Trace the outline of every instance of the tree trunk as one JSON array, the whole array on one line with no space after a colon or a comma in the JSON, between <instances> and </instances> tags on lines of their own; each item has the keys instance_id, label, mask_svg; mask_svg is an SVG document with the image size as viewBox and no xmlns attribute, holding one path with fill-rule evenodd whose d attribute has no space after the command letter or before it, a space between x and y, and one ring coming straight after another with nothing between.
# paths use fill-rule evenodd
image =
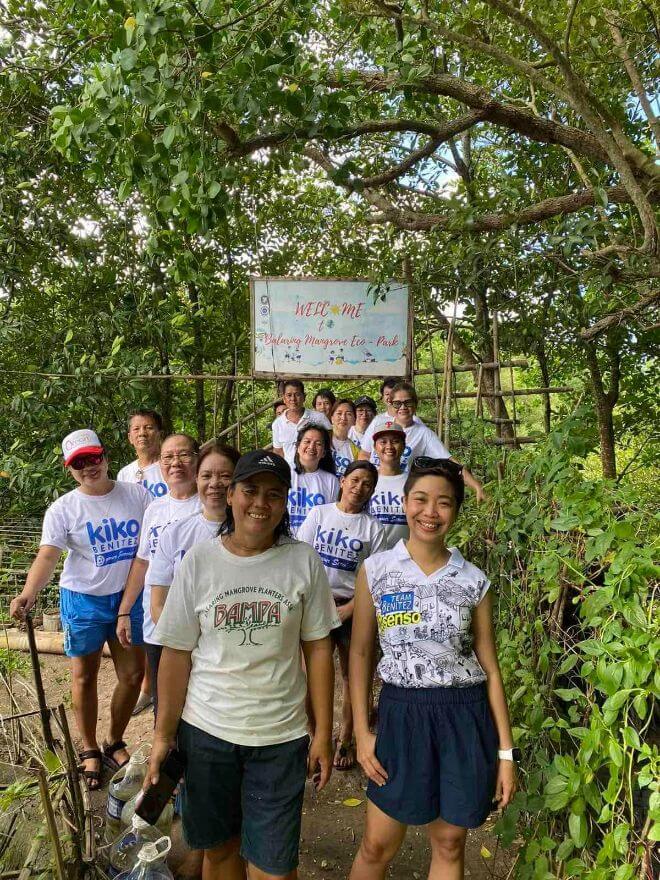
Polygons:
<instances>
[{"instance_id":1,"label":"tree trunk","mask_svg":"<svg viewBox=\"0 0 660 880\"><path fill-rule=\"evenodd\" d=\"M191 360L192 372L199 375L204 371L203 339L201 322L199 316L199 292L197 286L192 282L188 282L188 290L192 308L192 315L194 346L194 350ZM195 379L195 404L197 439L202 444L206 438L206 416L204 379Z\"/></svg>"},{"instance_id":2,"label":"tree trunk","mask_svg":"<svg viewBox=\"0 0 660 880\"><path fill-rule=\"evenodd\" d=\"M607 337L605 352L610 368L610 385L609 390L605 389L602 370L598 358L596 343L592 341L585 342L583 346L590 375L597 416L599 433L601 466L604 477L615 479L617 475L615 434L613 422L613 411L619 396L619 385L620 363L619 351L614 332L610 332Z\"/></svg>"},{"instance_id":3,"label":"tree trunk","mask_svg":"<svg viewBox=\"0 0 660 880\"><path fill-rule=\"evenodd\" d=\"M547 356L544 339L540 338L537 343L536 350L544 388L550 387L550 379ZM544 429L546 436L551 432L551 401L549 393L542 396L543 401Z\"/></svg>"}]
</instances>

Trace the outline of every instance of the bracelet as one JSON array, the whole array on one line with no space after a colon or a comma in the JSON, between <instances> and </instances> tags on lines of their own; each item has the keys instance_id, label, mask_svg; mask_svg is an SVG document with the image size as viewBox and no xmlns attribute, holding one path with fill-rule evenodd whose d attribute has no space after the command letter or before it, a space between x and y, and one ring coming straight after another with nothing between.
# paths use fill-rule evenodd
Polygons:
<instances>
[{"instance_id":1,"label":"bracelet","mask_svg":"<svg viewBox=\"0 0 660 880\"><path fill-rule=\"evenodd\" d=\"M118 618L123 617L129 617L131 616L130 613L122 613L117 615Z\"/></svg>"}]
</instances>

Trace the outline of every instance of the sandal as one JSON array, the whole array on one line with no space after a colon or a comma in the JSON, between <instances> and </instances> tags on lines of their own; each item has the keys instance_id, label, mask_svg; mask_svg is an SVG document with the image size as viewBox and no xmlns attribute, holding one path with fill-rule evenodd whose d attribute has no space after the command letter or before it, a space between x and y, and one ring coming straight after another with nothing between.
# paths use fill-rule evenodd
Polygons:
<instances>
[{"instance_id":1,"label":"sandal","mask_svg":"<svg viewBox=\"0 0 660 880\"><path fill-rule=\"evenodd\" d=\"M103 757L100 749L89 749L79 753L79 759L84 762L86 760L96 760L100 762L99 770L91 770L87 769L81 764L79 768L85 779L89 791L97 791L101 786L101 782Z\"/></svg>"},{"instance_id":2,"label":"sandal","mask_svg":"<svg viewBox=\"0 0 660 880\"><path fill-rule=\"evenodd\" d=\"M104 743L103 750L102 761L111 771L115 772L123 767L128 763L128 759L120 763L113 757L116 752L121 750L126 749L126 743L122 740L120 740L110 744Z\"/></svg>"},{"instance_id":3,"label":"sandal","mask_svg":"<svg viewBox=\"0 0 660 880\"><path fill-rule=\"evenodd\" d=\"M340 771L344 771L352 769L355 765L356 758L354 746L352 742L345 743L337 739L335 753L333 761L333 767Z\"/></svg>"}]
</instances>

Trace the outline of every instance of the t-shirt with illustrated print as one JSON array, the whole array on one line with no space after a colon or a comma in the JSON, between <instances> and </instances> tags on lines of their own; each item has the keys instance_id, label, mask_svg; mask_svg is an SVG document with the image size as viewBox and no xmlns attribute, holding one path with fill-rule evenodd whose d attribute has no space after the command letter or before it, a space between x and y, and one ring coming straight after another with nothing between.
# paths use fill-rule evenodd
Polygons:
<instances>
[{"instance_id":1,"label":"t-shirt with illustrated print","mask_svg":"<svg viewBox=\"0 0 660 880\"><path fill-rule=\"evenodd\" d=\"M310 512L298 531L297 538L311 545L319 555L327 573L333 595L339 598L353 599L357 569L368 556L386 550L386 538L384 530L377 521L366 512L351 514L341 511L336 503L314 507Z\"/></svg>"},{"instance_id":2,"label":"t-shirt with illustrated print","mask_svg":"<svg viewBox=\"0 0 660 880\"><path fill-rule=\"evenodd\" d=\"M403 488L408 475L403 473L398 475L388 476L380 475L373 495L370 501L368 511L385 529L387 540L387 548L390 549L401 539L407 540L409 533L406 517L403 508Z\"/></svg>"},{"instance_id":3,"label":"t-shirt with illustrated print","mask_svg":"<svg viewBox=\"0 0 660 880\"><path fill-rule=\"evenodd\" d=\"M471 626L473 609L480 603L491 585L483 571L464 559L456 548L451 548L449 562L428 577L411 558L404 542L400 541L393 549L368 558L365 563L367 581L376 611L379 636L383 657L378 666L378 672L384 682L400 687L412 688L433 687L466 687L485 681L486 676L474 652Z\"/></svg>"},{"instance_id":4,"label":"t-shirt with illustrated print","mask_svg":"<svg viewBox=\"0 0 660 880\"><path fill-rule=\"evenodd\" d=\"M148 562L150 566L161 537L166 531L170 524L198 512L201 508L198 494L196 494L186 499L176 499L168 495L153 502L146 511L137 556L144 561ZM142 599L144 614L143 633L144 641L153 644L153 633L155 625L151 617L151 581L148 567L145 577L145 584L142 595Z\"/></svg>"},{"instance_id":5,"label":"t-shirt with illustrated print","mask_svg":"<svg viewBox=\"0 0 660 880\"><path fill-rule=\"evenodd\" d=\"M196 544L213 538L218 534L220 523L206 519L203 513L199 512L191 516L173 522L163 531L153 556L150 561L145 581L150 586L156 585L164 587L170 587L172 583L176 569L187 551Z\"/></svg>"},{"instance_id":6,"label":"t-shirt with illustrated print","mask_svg":"<svg viewBox=\"0 0 660 880\"><path fill-rule=\"evenodd\" d=\"M139 465L137 459L121 469L117 475L117 481L121 482L136 483L141 483L149 492L153 498L160 498L168 494L168 487L163 477L159 462L154 462L142 469L142 479L138 480Z\"/></svg>"},{"instance_id":7,"label":"t-shirt with illustrated print","mask_svg":"<svg viewBox=\"0 0 660 880\"><path fill-rule=\"evenodd\" d=\"M141 485L115 482L111 491L102 496L88 495L76 489L58 498L45 512L40 544L57 547L68 551L59 581L59 586L75 592L99 596L115 594L123 590L130 567L138 548L141 528L145 511L153 499Z\"/></svg>"},{"instance_id":8,"label":"t-shirt with illustrated print","mask_svg":"<svg viewBox=\"0 0 660 880\"><path fill-rule=\"evenodd\" d=\"M233 555L218 538L197 544L188 551L179 565L155 634L157 643L179 650L191 651L192 666L182 717L188 723L216 737L238 745L263 746L292 741L306 734L307 720L305 709L306 679L302 666L300 642L324 639L339 623L326 574L317 554L307 544L284 538L275 546L256 556L244 557Z\"/></svg>"},{"instance_id":9,"label":"t-shirt with illustrated print","mask_svg":"<svg viewBox=\"0 0 660 880\"><path fill-rule=\"evenodd\" d=\"M314 507L335 501L339 492L339 483L337 477L320 469L312 473L304 472L299 474L292 470L291 477L291 487L288 492L287 506L290 518L291 532L295 535L309 513Z\"/></svg>"}]
</instances>

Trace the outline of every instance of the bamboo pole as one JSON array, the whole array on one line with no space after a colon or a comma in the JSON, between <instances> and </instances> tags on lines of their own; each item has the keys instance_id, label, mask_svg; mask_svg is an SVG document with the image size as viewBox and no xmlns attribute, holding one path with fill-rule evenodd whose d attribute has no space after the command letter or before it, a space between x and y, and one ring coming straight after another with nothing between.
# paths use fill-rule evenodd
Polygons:
<instances>
[{"instance_id":1,"label":"bamboo pole","mask_svg":"<svg viewBox=\"0 0 660 880\"><path fill-rule=\"evenodd\" d=\"M78 826L78 836L82 837L84 826L84 807L80 790L78 770L78 763L71 736L65 709L64 705L60 703L57 708L56 718L58 722L63 735L65 752L67 759L69 782L75 815Z\"/></svg>"},{"instance_id":2,"label":"bamboo pole","mask_svg":"<svg viewBox=\"0 0 660 880\"><path fill-rule=\"evenodd\" d=\"M493 354L494 362L499 364L500 360L499 351L499 329L498 312L494 309L492 319L492 332ZM496 393L501 391L501 374L499 366L493 371L493 391ZM502 430L501 425L496 425L496 434L499 439L502 435Z\"/></svg>"},{"instance_id":3,"label":"bamboo pole","mask_svg":"<svg viewBox=\"0 0 660 880\"><path fill-rule=\"evenodd\" d=\"M569 386L557 386L555 387L524 389L517 389L512 393L516 396L522 396L552 393L568 393L576 390ZM480 397L485 398L501 397L512 396L510 391L495 391L493 392L482 392ZM478 392L455 392L454 397L461 399L473 399L477 397ZM419 400L426 401L434 399L431 395L420 396Z\"/></svg>"},{"instance_id":4,"label":"bamboo pole","mask_svg":"<svg viewBox=\"0 0 660 880\"><path fill-rule=\"evenodd\" d=\"M512 359L514 360L503 362L480 362L472 365L466 364L456 364L452 366L452 372L474 372L480 367L486 370L492 370L511 366L525 368L529 366L529 362L525 359ZM415 375L430 375L434 372L433 369L426 368L413 371ZM440 373L445 371L440 367L435 370Z\"/></svg>"},{"instance_id":5,"label":"bamboo pole","mask_svg":"<svg viewBox=\"0 0 660 880\"><path fill-rule=\"evenodd\" d=\"M478 373L477 382L477 392L475 408L475 418L483 417L483 410L481 394L482 392L483 370L484 369L483 364L480 364Z\"/></svg>"},{"instance_id":6,"label":"bamboo pole","mask_svg":"<svg viewBox=\"0 0 660 880\"><path fill-rule=\"evenodd\" d=\"M56 824L54 812L50 797L46 775L43 769L39 768L37 772L43 807L45 813L47 826L53 850L57 880L67 880L64 861L59 836L59 831Z\"/></svg>"},{"instance_id":7,"label":"bamboo pole","mask_svg":"<svg viewBox=\"0 0 660 880\"><path fill-rule=\"evenodd\" d=\"M55 745L50 724L50 712L46 701L34 631L32 619L29 614L26 617L26 622L29 650L33 671L35 687L40 711L43 735L46 746L50 751L55 751Z\"/></svg>"}]
</instances>

